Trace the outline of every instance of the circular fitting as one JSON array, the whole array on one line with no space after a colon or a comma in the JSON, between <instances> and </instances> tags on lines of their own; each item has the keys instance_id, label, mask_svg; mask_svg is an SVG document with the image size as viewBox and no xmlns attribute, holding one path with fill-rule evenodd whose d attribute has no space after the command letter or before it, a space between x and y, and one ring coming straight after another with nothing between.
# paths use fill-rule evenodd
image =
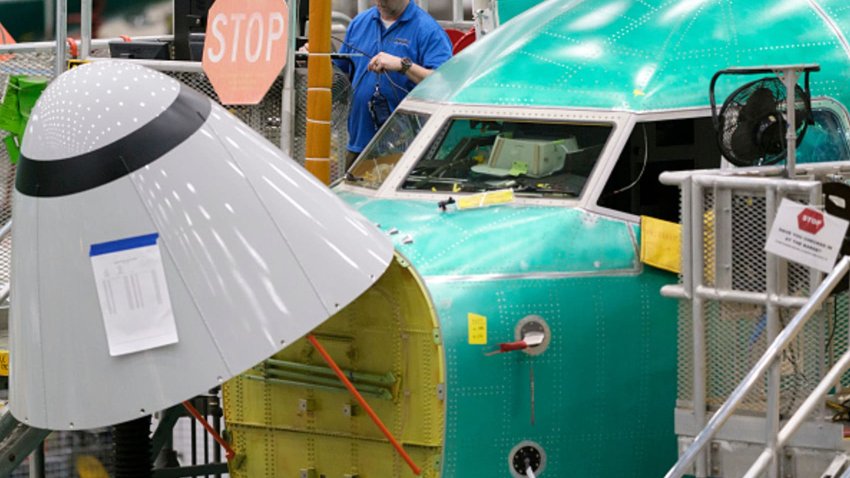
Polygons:
<instances>
[{"instance_id":1,"label":"circular fitting","mask_svg":"<svg viewBox=\"0 0 850 478\"><path fill-rule=\"evenodd\" d=\"M537 315L528 315L519 321L515 328L515 340L522 340L530 333L538 332L544 334L544 339L541 344L527 347L523 352L530 355L541 355L549 346L551 338L551 331L548 325L543 318Z\"/></svg>"},{"instance_id":2,"label":"circular fitting","mask_svg":"<svg viewBox=\"0 0 850 478\"><path fill-rule=\"evenodd\" d=\"M546 456L545 452L541 446L535 442L526 440L519 443L512 449L508 457L508 461L509 469L513 478L523 478L527 477L526 470L530 466L535 475L539 477L545 471L546 463Z\"/></svg>"}]
</instances>

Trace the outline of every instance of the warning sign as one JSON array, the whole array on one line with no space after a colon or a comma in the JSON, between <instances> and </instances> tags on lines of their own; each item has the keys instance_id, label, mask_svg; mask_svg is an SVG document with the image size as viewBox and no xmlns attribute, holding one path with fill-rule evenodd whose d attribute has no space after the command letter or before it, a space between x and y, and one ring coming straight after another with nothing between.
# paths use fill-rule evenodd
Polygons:
<instances>
[{"instance_id":1,"label":"warning sign","mask_svg":"<svg viewBox=\"0 0 850 478\"><path fill-rule=\"evenodd\" d=\"M826 272L831 271L834 265L848 227L848 221L825 213L815 208L786 199L782 200L765 246L766 251L792 261Z\"/></svg>"},{"instance_id":2,"label":"warning sign","mask_svg":"<svg viewBox=\"0 0 850 478\"><path fill-rule=\"evenodd\" d=\"M256 104L260 102L285 64L287 55L288 25L289 16L287 3L280 0L217 0L209 10L205 45L202 64L204 70L223 104Z\"/></svg>"}]
</instances>

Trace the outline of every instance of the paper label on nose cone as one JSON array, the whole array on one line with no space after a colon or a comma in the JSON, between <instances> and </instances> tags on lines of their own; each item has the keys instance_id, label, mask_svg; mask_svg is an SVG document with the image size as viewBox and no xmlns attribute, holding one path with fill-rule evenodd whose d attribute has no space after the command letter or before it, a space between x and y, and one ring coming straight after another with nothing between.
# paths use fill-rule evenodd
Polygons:
<instances>
[{"instance_id":1,"label":"paper label on nose cone","mask_svg":"<svg viewBox=\"0 0 850 478\"><path fill-rule=\"evenodd\" d=\"M179 342L160 251L157 243L158 233L90 245L90 254L99 301L107 338L110 356L119 356L163 346Z\"/></svg>"}]
</instances>

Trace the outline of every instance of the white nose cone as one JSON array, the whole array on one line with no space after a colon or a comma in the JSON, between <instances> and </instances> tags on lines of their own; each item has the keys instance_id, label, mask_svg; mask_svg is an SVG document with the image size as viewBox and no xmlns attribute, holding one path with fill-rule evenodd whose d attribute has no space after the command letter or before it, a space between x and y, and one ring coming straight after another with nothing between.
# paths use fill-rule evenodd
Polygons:
<instances>
[{"instance_id":1,"label":"white nose cone","mask_svg":"<svg viewBox=\"0 0 850 478\"><path fill-rule=\"evenodd\" d=\"M213 102L165 75L125 62L97 62L65 72L48 87L33 111L22 148L14 200L10 407L16 418L32 426L51 429L92 428L121 422L167 407L205 391L248 368L297 339L361 294L384 272L392 257L392 245L380 232L275 147Z\"/></svg>"}]
</instances>

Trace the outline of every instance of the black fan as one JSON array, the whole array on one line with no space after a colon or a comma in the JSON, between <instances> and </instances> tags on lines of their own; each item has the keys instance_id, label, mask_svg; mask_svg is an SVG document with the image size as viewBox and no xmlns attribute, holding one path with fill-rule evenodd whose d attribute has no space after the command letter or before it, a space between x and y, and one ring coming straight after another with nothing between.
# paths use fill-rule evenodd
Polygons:
<instances>
[{"instance_id":1,"label":"black fan","mask_svg":"<svg viewBox=\"0 0 850 478\"><path fill-rule=\"evenodd\" d=\"M785 159L787 151L786 129L787 122L785 114L787 107L785 86L779 78L767 77L746 84L733 92L724 103L719 114L714 119L719 147L724 157L736 166L749 166L774 164ZM812 120L809 94L797 84L795 102L795 126L797 134L797 146L801 142L805 134L807 126Z\"/></svg>"}]
</instances>

